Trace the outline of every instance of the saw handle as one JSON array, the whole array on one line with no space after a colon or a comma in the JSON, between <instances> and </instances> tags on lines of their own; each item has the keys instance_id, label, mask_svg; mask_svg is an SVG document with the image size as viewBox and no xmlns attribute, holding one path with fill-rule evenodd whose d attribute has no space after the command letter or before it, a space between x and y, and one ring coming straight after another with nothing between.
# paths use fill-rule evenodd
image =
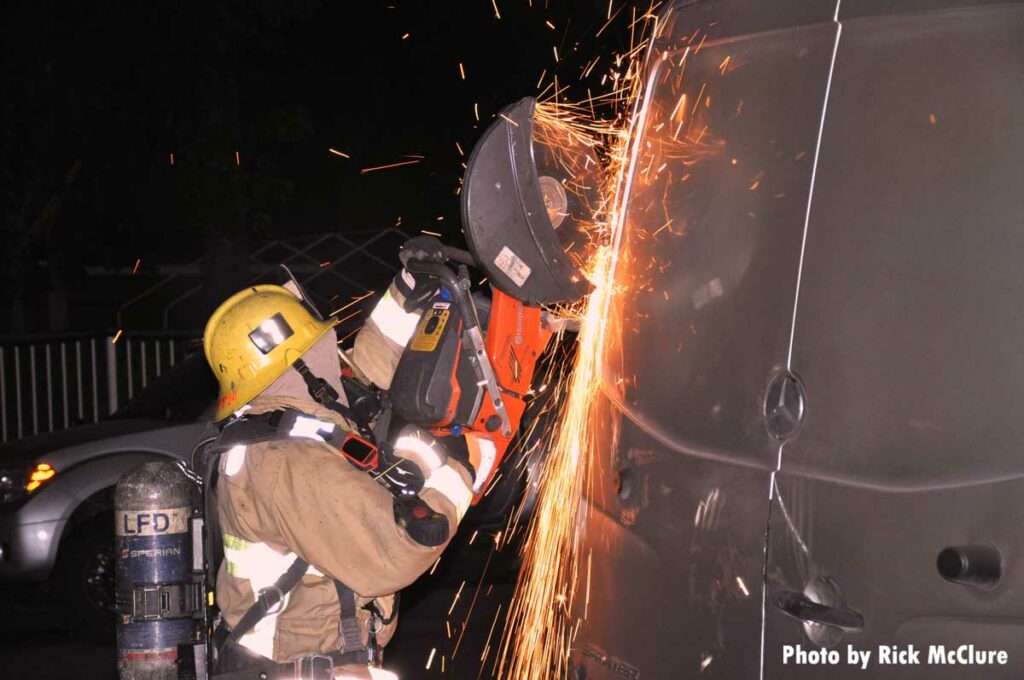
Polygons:
<instances>
[{"instance_id":1,"label":"saw handle","mask_svg":"<svg viewBox=\"0 0 1024 680\"><path fill-rule=\"evenodd\" d=\"M450 267L440 263L414 259L410 259L406 265L406 269L413 274L423 274L434 277L447 289L458 308L466 328L479 327L479 321L469 293L468 278L464 289L460 279ZM447 250L458 250L445 248Z\"/></svg>"},{"instance_id":2,"label":"saw handle","mask_svg":"<svg viewBox=\"0 0 1024 680\"><path fill-rule=\"evenodd\" d=\"M448 246L444 246L445 254L448 260L461 264L473 267L480 267L471 252L463 249Z\"/></svg>"}]
</instances>

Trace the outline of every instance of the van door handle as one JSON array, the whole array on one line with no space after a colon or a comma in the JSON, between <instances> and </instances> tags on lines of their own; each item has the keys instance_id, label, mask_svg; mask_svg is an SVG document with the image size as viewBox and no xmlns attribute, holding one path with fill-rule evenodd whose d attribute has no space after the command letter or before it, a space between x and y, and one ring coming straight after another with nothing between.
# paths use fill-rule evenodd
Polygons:
<instances>
[{"instance_id":1,"label":"van door handle","mask_svg":"<svg viewBox=\"0 0 1024 680\"><path fill-rule=\"evenodd\" d=\"M775 603L776 607L784 613L804 622L812 622L839 628L849 633L858 633L864 628L864 617L858 612L850 608L829 606L815 602L799 592L788 590L784 590L777 593Z\"/></svg>"}]
</instances>

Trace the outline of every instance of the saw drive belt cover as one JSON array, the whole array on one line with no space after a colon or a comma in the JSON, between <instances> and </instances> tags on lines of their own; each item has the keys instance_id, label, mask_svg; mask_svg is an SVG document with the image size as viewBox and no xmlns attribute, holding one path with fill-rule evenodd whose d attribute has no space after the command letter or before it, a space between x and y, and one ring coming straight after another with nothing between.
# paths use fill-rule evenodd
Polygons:
<instances>
[{"instance_id":1,"label":"saw drive belt cover","mask_svg":"<svg viewBox=\"0 0 1024 680\"><path fill-rule=\"evenodd\" d=\"M571 207L562 214L556 214L557 229L549 215L542 192L554 190L565 196L564 190L553 182L564 183L571 178L559 176L557 168L545 167L539 171L537 163L550 155L542 152L534 156L534 113L537 102L532 98L525 98L507 108L476 145L468 162L462 194L462 216L465 233L471 250L493 284L505 293L530 305L573 301L589 293L591 286L566 253L566 248L578 239L576 217Z\"/></svg>"}]
</instances>

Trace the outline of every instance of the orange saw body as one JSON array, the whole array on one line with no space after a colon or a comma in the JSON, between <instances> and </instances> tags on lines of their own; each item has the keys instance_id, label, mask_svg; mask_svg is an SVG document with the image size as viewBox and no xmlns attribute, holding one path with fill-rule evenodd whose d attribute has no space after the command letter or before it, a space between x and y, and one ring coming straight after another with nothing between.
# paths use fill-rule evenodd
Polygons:
<instances>
[{"instance_id":1,"label":"orange saw body","mask_svg":"<svg viewBox=\"0 0 1024 680\"><path fill-rule=\"evenodd\" d=\"M520 425L534 379L537 362L547 348L554 333L546 326L541 308L528 305L498 290L493 290L490 305L480 305L481 316L486 316L485 349L509 424L504 428L499 410L472 368L464 337L464 324L457 306L443 299L437 300L423 316L399 364L392 386L392 405L399 416L429 429L437 436L463 435L478 477L474 487L474 505L486 492Z\"/></svg>"}]
</instances>

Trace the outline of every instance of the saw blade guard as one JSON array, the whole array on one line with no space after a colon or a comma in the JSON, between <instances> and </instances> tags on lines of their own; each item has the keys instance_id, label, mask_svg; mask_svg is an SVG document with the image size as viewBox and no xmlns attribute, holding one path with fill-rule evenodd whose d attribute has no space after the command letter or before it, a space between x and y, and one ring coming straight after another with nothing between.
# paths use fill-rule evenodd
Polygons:
<instances>
[{"instance_id":1,"label":"saw blade guard","mask_svg":"<svg viewBox=\"0 0 1024 680\"><path fill-rule=\"evenodd\" d=\"M555 116L538 110L536 99L525 98L506 108L488 129L474 149L467 165L462 195L462 217L466 238L477 262L486 272L491 283L503 292L530 305L576 301L592 289L583 272L592 250L592 236L601 172L594 146Z\"/></svg>"}]
</instances>

